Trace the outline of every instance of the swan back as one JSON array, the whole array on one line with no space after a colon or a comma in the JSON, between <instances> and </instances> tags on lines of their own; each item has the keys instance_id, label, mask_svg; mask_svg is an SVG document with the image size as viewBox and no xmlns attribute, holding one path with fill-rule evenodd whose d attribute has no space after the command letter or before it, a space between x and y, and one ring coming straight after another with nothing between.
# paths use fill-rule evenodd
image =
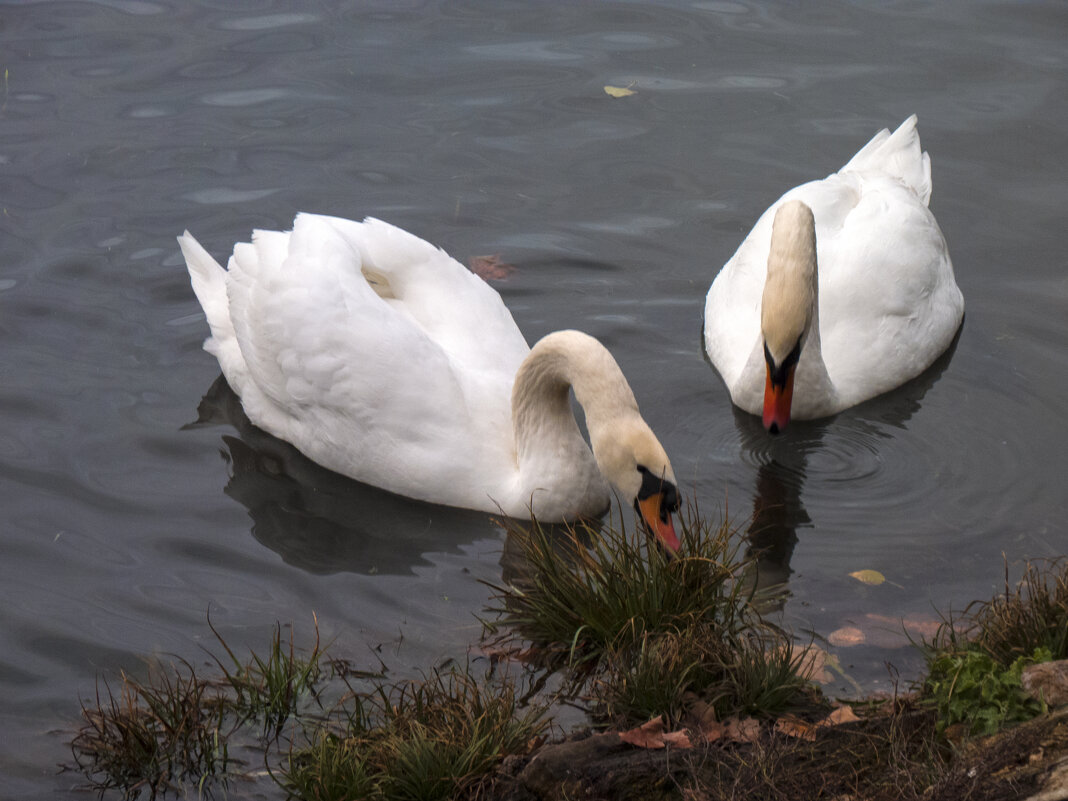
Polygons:
<instances>
[{"instance_id":1,"label":"swan back","mask_svg":"<svg viewBox=\"0 0 1068 801\"><path fill-rule=\"evenodd\" d=\"M882 129L842 167L839 173L851 172L869 176L881 173L896 179L913 192L925 206L929 206L932 190L930 155L922 150L917 126L918 118L914 113L908 118L892 133L887 129Z\"/></svg>"}]
</instances>

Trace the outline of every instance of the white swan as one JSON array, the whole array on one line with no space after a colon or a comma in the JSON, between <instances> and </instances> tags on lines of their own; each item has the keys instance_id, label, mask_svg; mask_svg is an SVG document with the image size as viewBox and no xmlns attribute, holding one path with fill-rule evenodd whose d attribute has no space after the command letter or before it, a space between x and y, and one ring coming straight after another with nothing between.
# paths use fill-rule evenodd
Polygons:
<instances>
[{"instance_id":1,"label":"white swan","mask_svg":"<svg viewBox=\"0 0 1068 801\"><path fill-rule=\"evenodd\" d=\"M252 422L331 470L404 496L437 503L553 522L604 514L610 503L609 483L637 507L646 525L670 551L679 548L671 515L679 506L675 478L666 453L640 414L634 395L612 355L594 338L574 330L549 334L530 350L499 295L485 282L428 242L379 220L354 221L300 213L291 232L254 231L251 243L237 243L225 271L187 231L178 241L212 333L203 347L214 355ZM583 408L593 450L584 441L570 407L569 387Z\"/></svg>"},{"instance_id":2,"label":"white swan","mask_svg":"<svg viewBox=\"0 0 1068 801\"><path fill-rule=\"evenodd\" d=\"M961 323L964 306L943 235L928 206L931 192L930 157L921 148L914 114L893 133L882 129L836 174L791 189L767 210L713 282L706 298L704 332L706 352L728 387L733 403L750 413L762 415L765 428L776 434L791 418L812 419L830 415L892 389L922 373L949 346Z\"/></svg>"}]
</instances>

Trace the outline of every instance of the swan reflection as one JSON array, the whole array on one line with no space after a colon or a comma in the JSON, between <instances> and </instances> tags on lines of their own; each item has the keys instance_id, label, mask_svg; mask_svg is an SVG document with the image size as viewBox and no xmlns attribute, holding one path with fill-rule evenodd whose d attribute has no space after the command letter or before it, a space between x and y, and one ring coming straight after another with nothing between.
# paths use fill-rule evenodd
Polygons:
<instances>
[{"instance_id":1,"label":"swan reflection","mask_svg":"<svg viewBox=\"0 0 1068 801\"><path fill-rule=\"evenodd\" d=\"M879 441L894 437L893 429L905 429L910 418L920 410L922 399L939 379L952 359L959 337L959 331L947 350L923 374L893 391L832 417L814 421L796 421L780 435L772 436L765 431L761 419L732 406L743 461L757 466L752 514L748 528L746 554L754 559L756 568L755 583L771 608L781 608L787 597L792 555L799 540L798 530L817 527L805 508L803 492L809 471L809 463L823 452L825 438L833 432L836 446L844 443L846 448L877 448Z\"/></svg>"},{"instance_id":2,"label":"swan reflection","mask_svg":"<svg viewBox=\"0 0 1068 801\"><path fill-rule=\"evenodd\" d=\"M280 555L285 562L308 572L320 574L342 572L403 574L419 564L429 564L422 554L452 550L481 538L499 538L500 530L487 514L423 503L359 483L317 465L293 447L253 426L245 415L239 399L220 375L199 404L197 425L226 424L236 429L236 436L224 435L224 458L229 462L231 475L224 492L247 508L253 521L252 534L261 543Z\"/></svg>"}]
</instances>

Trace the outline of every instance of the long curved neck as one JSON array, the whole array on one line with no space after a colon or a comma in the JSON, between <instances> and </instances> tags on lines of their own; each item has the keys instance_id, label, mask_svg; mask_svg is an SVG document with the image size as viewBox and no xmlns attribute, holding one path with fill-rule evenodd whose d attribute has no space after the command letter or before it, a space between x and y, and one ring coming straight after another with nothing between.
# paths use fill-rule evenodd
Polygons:
<instances>
[{"instance_id":1,"label":"long curved neck","mask_svg":"<svg viewBox=\"0 0 1068 801\"><path fill-rule=\"evenodd\" d=\"M547 336L537 343L518 370L512 392L512 412L517 461L522 484L528 487L550 488L561 497L566 495L597 496L596 504L603 505L608 487L580 430L571 408L568 390L573 389L577 400L583 408L591 437L596 437L601 422L631 413L638 415L637 403L616 362L602 345L591 337L576 331L560 331ZM561 487L556 482L566 482L569 486Z\"/></svg>"},{"instance_id":2,"label":"long curved neck","mask_svg":"<svg viewBox=\"0 0 1068 801\"><path fill-rule=\"evenodd\" d=\"M813 214L806 204L799 201L787 201L777 210L773 224L761 310L761 326L765 346L776 363L781 364L800 341L800 356L795 379L795 399L804 403L803 394L814 392L824 395L835 392L822 356L819 313L819 284L815 227Z\"/></svg>"}]
</instances>

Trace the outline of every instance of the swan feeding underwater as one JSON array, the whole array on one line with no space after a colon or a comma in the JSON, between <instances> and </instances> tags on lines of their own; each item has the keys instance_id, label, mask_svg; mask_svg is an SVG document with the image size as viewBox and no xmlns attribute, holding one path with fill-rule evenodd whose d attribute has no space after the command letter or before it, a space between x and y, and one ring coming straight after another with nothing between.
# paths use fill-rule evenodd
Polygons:
<instances>
[{"instance_id":1,"label":"swan feeding underwater","mask_svg":"<svg viewBox=\"0 0 1068 801\"><path fill-rule=\"evenodd\" d=\"M776 434L792 419L813 419L829 416L888 391L919 375L949 347L962 322L964 305L942 231L928 207L932 188L929 155L922 151L914 114L893 133L882 129L834 175L790 189L764 213L713 282L707 294L704 317L704 340L707 354L728 387L733 404L750 413L762 416L765 428Z\"/></svg>"},{"instance_id":2,"label":"swan feeding underwater","mask_svg":"<svg viewBox=\"0 0 1068 801\"><path fill-rule=\"evenodd\" d=\"M597 339L577 331L551 332L530 349L497 292L437 247L407 232L372 217L362 221L299 213L290 232L254 230L251 243L236 244L226 270L186 231L178 240L211 332L203 347L217 357L223 373L252 422L330 470L401 495L434 503L555 522L604 515L610 504L610 486L632 502L649 532L672 553L680 547L672 517L679 504L676 480L664 449L640 414L634 394L614 358ZM584 410L590 445L585 442L571 408L570 389Z\"/></svg>"}]
</instances>

